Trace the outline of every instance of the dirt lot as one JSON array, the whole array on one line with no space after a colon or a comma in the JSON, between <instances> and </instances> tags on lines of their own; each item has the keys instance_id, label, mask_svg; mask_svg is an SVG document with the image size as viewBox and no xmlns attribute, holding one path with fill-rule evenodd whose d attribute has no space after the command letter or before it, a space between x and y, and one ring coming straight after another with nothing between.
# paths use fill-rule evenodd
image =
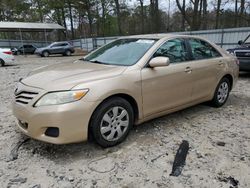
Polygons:
<instances>
[{"instance_id":1,"label":"dirt lot","mask_svg":"<svg viewBox=\"0 0 250 188\"><path fill-rule=\"evenodd\" d=\"M34 188L47 187L127 187L165 187L223 187L228 188L231 187L238 187L250 188L250 73L241 74L237 86L233 90L228 101L224 107L217 109L202 104L143 124L134 128L126 141L118 146L107 149L103 149L93 143L84 143L65 145L52 145L29 139L21 133L15 125L15 119L12 114L11 108L14 86L20 77L24 77L31 70L40 66L75 60L78 56L41 58L34 56L17 58L16 64L12 66L0 67L0 150L0 187L30 187ZM170 176L175 155L182 140L187 140L191 146L181 175L177 177Z\"/></svg>"}]
</instances>

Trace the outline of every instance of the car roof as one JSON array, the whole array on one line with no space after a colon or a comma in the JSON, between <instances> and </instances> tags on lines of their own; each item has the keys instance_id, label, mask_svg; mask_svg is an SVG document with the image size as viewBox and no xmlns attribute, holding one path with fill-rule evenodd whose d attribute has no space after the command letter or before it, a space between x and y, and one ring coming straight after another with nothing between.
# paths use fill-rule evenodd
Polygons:
<instances>
[{"instance_id":1,"label":"car roof","mask_svg":"<svg viewBox=\"0 0 250 188\"><path fill-rule=\"evenodd\" d=\"M65 41L61 42L54 42L51 44L64 44L65 43L69 44L69 42Z\"/></svg>"},{"instance_id":2,"label":"car roof","mask_svg":"<svg viewBox=\"0 0 250 188\"><path fill-rule=\"evenodd\" d=\"M206 40L203 38L198 36L188 35L172 34L145 34L143 35L136 35L121 37L121 39L132 38L137 38L152 39L161 39L166 38L164 39L171 38L176 38L174 37L183 38L194 38Z\"/></svg>"}]
</instances>

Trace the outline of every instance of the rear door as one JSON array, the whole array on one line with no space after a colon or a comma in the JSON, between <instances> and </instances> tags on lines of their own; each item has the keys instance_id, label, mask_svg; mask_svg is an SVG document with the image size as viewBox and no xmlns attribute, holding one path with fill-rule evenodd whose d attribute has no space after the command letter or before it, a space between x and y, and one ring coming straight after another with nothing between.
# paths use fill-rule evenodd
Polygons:
<instances>
[{"instance_id":1,"label":"rear door","mask_svg":"<svg viewBox=\"0 0 250 188\"><path fill-rule=\"evenodd\" d=\"M33 46L31 45L24 45L25 49L25 53L32 53L33 51Z\"/></svg>"},{"instance_id":2,"label":"rear door","mask_svg":"<svg viewBox=\"0 0 250 188\"><path fill-rule=\"evenodd\" d=\"M59 53L64 53L68 45L68 43L62 43L60 46Z\"/></svg>"},{"instance_id":3,"label":"rear door","mask_svg":"<svg viewBox=\"0 0 250 188\"><path fill-rule=\"evenodd\" d=\"M153 57L162 56L170 58L170 66L152 68L148 67L143 68L141 72L142 82L143 108L145 118L146 117L156 113L177 107L185 104L191 101L192 81L192 73L190 70L190 65L189 56L187 50L186 44L182 38L177 38L166 41L154 54Z\"/></svg>"},{"instance_id":4,"label":"rear door","mask_svg":"<svg viewBox=\"0 0 250 188\"><path fill-rule=\"evenodd\" d=\"M189 45L189 48L191 52L193 61L190 64L192 68L192 72L194 79L194 87L192 93L192 99L194 100L198 100L210 96L212 92L213 93L216 86L218 82L218 78L220 78L222 72L226 65L222 56L212 45L205 41L200 39L192 38L188 38L187 41Z\"/></svg>"},{"instance_id":5,"label":"rear door","mask_svg":"<svg viewBox=\"0 0 250 188\"><path fill-rule=\"evenodd\" d=\"M50 47L49 52L52 54L56 54L61 53L61 47L62 49L61 44L62 43L57 43L59 44L55 44Z\"/></svg>"}]
</instances>

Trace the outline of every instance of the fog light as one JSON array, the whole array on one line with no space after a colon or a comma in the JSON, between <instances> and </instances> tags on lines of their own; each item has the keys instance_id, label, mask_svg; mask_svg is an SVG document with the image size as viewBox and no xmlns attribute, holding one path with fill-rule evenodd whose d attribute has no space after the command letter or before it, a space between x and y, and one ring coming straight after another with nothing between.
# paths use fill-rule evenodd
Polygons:
<instances>
[{"instance_id":1,"label":"fog light","mask_svg":"<svg viewBox=\"0 0 250 188\"><path fill-rule=\"evenodd\" d=\"M18 124L24 129L27 129L28 127L28 123L21 120L18 120Z\"/></svg>"},{"instance_id":2,"label":"fog light","mask_svg":"<svg viewBox=\"0 0 250 188\"><path fill-rule=\"evenodd\" d=\"M58 137L59 135L59 129L56 127L48 127L45 132L46 137L47 136L54 137Z\"/></svg>"}]
</instances>

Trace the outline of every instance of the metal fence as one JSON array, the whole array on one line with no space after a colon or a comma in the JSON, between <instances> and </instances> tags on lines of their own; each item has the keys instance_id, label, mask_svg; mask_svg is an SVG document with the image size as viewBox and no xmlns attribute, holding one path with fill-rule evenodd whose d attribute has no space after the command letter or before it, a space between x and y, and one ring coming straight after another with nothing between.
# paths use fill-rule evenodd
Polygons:
<instances>
[{"instance_id":1,"label":"metal fence","mask_svg":"<svg viewBox=\"0 0 250 188\"><path fill-rule=\"evenodd\" d=\"M215 43L221 47L225 49L231 48L237 45L238 41L240 40L244 40L250 33L250 27L244 27L240 28L223 29L211 30L192 31L184 32L176 32L171 34L194 35L195 35L203 37ZM74 40L73 43L75 47L78 47L84 50L89 51L93 50L120 37L121 36L118 36L114 37L106 37L90 38Z\"/></svg>"},{"instance_id":2,"label":"metal fence","mask_svg":"<svg viewBox=\"0 0 250 188\"><path fill-rule=\"evenodd\" d=\"M215 43L225 49L231 48L237 45L238 41L240 40L244 40L250 33L250 27L244 27L240 28L223 29L211 30L192 31L184 32L176 32L172 34L196 35L201 36ZM86 38L73 40L71 41L74 46L74 47L83 49L85 51L91 51L120 37L121 36L117 36L113 37L108 37ZM23 43L19 40L0 40L0 47L10 47L8 48L15 47L19 46ZM52 42L50 42L50 41L46 43L45 41L36 41L26 40L22 42L24 43L23 44L33 44L39 47L45 46Z\"/></svg>"}]
</instances>

